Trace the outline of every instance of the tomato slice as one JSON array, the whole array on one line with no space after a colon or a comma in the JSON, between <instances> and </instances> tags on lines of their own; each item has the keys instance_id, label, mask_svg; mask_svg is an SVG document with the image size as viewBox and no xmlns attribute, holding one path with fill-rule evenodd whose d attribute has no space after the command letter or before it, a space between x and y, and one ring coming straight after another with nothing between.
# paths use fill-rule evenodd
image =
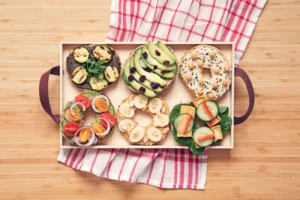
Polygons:
<instances>
[{"instance_id":1,"label":"tomato slice","mask_svg":"<svg viewBox=\"0 0 300 200\"><path fill-rule=\"evenodd\" d=\"M116 118L110 113L106 112L105 113L101 113L100 116L100 120L102 125L106 128L107 128L106 123L103 119L102 121L101 118L103 118L107 120L110 124L111 127L113 127L116 122Z\"/></svg>"},{"instance_id":2,"label":"tomato slice","mask_svg":"<svg viewBox=\"0 0 300 200\"><path fill-rule=\"evenodd\" d=\"M83 95L79 95L75 97L75 101L78 102L80 102L84 104L86 108L89 108L91 104L91 100L87 97ZM78 106L82 107L79 105L78 105Z\"/></svg>"},{"instance_id":3,"label":"tomato slice","mask_svg":"<svg viewBox=\"0 0 300 200\"><path fill-rule=\"evenodd\" d=\"M73 137L78 129L81 127L80 125L74 122L70 122L66 123L66 124L64 128L64 133L68 136L69 136Z\"/></svg>"}]
</instances>

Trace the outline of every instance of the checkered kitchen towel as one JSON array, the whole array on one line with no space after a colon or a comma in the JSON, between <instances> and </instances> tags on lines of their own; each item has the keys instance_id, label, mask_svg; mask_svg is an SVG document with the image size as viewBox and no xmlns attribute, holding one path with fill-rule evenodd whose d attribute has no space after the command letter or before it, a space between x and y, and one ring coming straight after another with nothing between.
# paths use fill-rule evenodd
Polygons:
<instances>
[{"instance_id":1,"label":"checkered kitchen towel","mask_svg":"<svg viewBox=\"0 0 300 200\"><path fill-rule=\"evenodd\" d=\"M267 0L168 0L139 1L137 0L112 0L111 9L110 27L107 39L109 41L144 41L151 40L174 41L236 41L236 50L235 65L237 66L245 50L253 31L259 16ZM148 150L142 149L71 149L61 151L58 157L59 161L73 168L80 170L89 172L102 177L117 180L122 180L130 182L139 182L163 188L177 188L204 189L206 180L207 160L207 153L205 152L201 155L192 155L189 150L181 149L152 149Z\"/></svg>"}]
</instances>

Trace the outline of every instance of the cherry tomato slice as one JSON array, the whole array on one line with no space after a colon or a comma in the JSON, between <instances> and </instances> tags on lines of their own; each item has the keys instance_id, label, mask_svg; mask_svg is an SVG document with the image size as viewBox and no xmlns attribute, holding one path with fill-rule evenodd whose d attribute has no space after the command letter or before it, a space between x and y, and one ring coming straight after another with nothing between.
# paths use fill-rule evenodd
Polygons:
<instances>
[{"instance_id":1,"label":"cherry tomato slice","mask_svg":"<svg viewBox=\"0 0 300 200\"><path fill-rule=\"evenodd\" d=\"M78 102L80 102L84 104L86 108L89 108L91 104L91 100L87 97L82 95L79 95L75 97L75 101ZM78 105L78 106L82 107L79 105Z\"/></svg>"},{"instance_id":2,"label":"cherry tomato slice","mask_svg":"<svg viewBox=\"0 0 300 200\"><path fill-rule=\"evenodd\" d=\"M73 137L78 129L81 127L80 125L74 122L69 122L65 125L64 129L64 133L68 136Z\"/></svg>"},{"instance_id":3,"label":"cherry tomato slice","mask_svg":"<svg viewBox=\"0 0 300 200\"><path fill-rule=\"evenodd\" d=\"M101 120L101 118L103 118L107 120L110 124L111 127L113 127L116 122L116 118L110 113L106 112L105 113L101 113L100 116L101 124L106 128L107 128L106 122L103 120Z\"/></svg>"}]
</instances>

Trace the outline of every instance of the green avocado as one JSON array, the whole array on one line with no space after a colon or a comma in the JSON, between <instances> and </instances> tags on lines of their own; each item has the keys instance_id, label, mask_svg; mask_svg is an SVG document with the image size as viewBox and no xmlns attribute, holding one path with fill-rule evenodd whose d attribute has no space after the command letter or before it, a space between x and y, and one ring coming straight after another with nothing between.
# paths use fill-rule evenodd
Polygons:
<instances>
[{"instance_id":1,"label":"green avocado","mask_svg":"<svg viewBox=\"0 0 300 200\"><path fill-rule=\"evenodd\" d=\"M169 66L174 64L176 60L175 61L171 58L164 52L159 48L151 41L149 41L147 45L147 46L152 57L156 59L159 63Z\"/></svg>"},{"instance_id":2,"label":"green avocado","mask_svg":"<svg viewBox=\"0 0 300 200\"><path fill-rule=\"evenodd\" d=\"M141 56L145 62L146 62L151 65L154 66L155 66L159 69L164 70L173 70L177 68L177 67L176 63L172 65L166 66L160 63L155 59L152 57L149 51L149 50L146 45L142 48L142 55L144 56Z\"/></svg>"},{"instance_id":3,"label":"green avocado","mask_svg":"<svg viewBox=\"0 0 300 200\"><path fill-rule=\"evenodd\" d=\"M174 77L176 75L171 71L166 72L168 73L163 73L163 70L159 69L155 68L157 69L154 69L154 66L153 66L148 63L143 59L141 59L141 65L145 65L146 66L142 68L147 68L147 67L149 68L161 77L163 78L170 79Z\"/></svg>"},{"instance_id":4,"label":"green avocado","mask_svg":"<svg viewBox=\"0 0 300 200\"><path fill-rule=\"evenodd\" d=\"M130 74L134 77L135 80L141 84L149 89L154 91L156 92L160 92L163 90L161 89L163 88L159 87L155 89L154 90L151 86L151 82L145 79L146 80L142 81L141 76L138 72L131 72L130 70ZM130 59L130 64L129 68L134 66L133 62L133 58ZM140 59L140 63L142 62Z\"/></svg>"},{"instance_id":5,"label":"green avocado","mask_svg":"<svg viewBox=\"0 0 300 200\"><path fill-rule=\"evenodd\" d=\"M134 54L133 59L134 65L137 71L140 75L144 75L148 81L158 83L161 85L159 86L165 86L167 83L167 81L163 79L159 76L156 74L149 72L145 71L141 66L140 64L141 52L141 48L137 50L136 50Z\"/></svg>"},{"instance_id":6,"label":"green avocado","mask_svg":"<svg viewBox=\"0 0 300 200\"><path fill-rule=\"evenodd\" d=\"M130 87L131 85L131 88L140 93L144 93L142 94L144 95L151 98L156 96L157 94L153 91L147 88L146 88L142 85L136 81L134 79L130 73L130 60L127 60L124 67L123 78L126 84L127 83ZM132 78L132 80L129 80L130 75ZM144 89L144 92L140 92L143 91Z\"/></svg>"},{"instance_id":7,"label":"green avocado","mask_svg":"<svg viewBox=\"0 0 300 200\"><path fill-rule=\"evenodd\" d=\"M174 54L168 47L168 46L163 43L164 42L158 41L157 43L157 47L173 60L175 63L176 61L177 60L175 55Z\"/></svg>"}]
</instances>

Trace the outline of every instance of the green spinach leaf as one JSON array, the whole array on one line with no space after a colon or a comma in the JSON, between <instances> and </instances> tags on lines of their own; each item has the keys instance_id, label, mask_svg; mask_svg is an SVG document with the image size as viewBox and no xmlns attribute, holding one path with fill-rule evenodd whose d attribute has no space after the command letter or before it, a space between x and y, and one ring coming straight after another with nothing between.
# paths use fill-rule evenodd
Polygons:
<instances>
[{"instance_id":1,"label":"green spinach leaf","mask_svg":"<svg viewBox=\"0 0 300 200\"><path fill-rule=\"evenodd\" d=\"M219 113L222 114L226 112L227 110L228 112L228 106L219 106Z\"/></svg>"}]
</instances>

